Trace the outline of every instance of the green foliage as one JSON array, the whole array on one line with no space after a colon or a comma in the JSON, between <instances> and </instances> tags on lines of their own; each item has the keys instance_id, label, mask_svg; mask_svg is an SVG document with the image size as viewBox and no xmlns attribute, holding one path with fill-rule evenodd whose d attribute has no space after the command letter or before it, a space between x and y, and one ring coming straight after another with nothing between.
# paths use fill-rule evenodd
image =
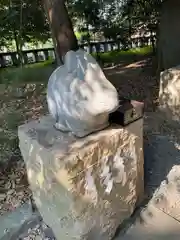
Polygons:
<instances>
[{"instance_id":1,"label":"green foliage","mask_svg":"<svg viewBox=\"0 0 180 240\"><path fill-rule=\"evenodd\" d=\"M127 39L127 31L128 33L127 25L122 16L122 1L116 0L71 0L69 1L68 2L68 6L71 17L80 31L87 32L89 31L89 27L95 34L95 32L99 32L103 33L106 39L121 40L125 42L125 39ZM86 36L86 40L88 40L89 36Z\"/></svg>"},{"instance_id":2,"label":"green foliage","mask_svg":"<svg viewBox=\"0 0 180 240\"><path fill-rule=\"evenodd\" d=\"M84 27L88 31L88 26L92 26L94 29L94 31L100 31L104 33L105 38L110 39L117 40L117 39L125 43L130 39L131 35L136 32L143 29L144 31L157 32L158 24L159 24L160 12L162 0L92 0L71 0L70 2L68 1L70 12L73 19L76 19L76 23L80 28Z\"/></svg>"},{"instance_id":3,"label":"green foliage","mask_svg":"<svg viewBox=\"0 0 180 240\"><path fill-rule=\"evenodd\" d=\"M159 16L161 5L161 0L82 0L70 0L66 1L69 13L71 17L74 26L76 26L76 35L79 41L84 42L88 42L92 38L91 34L95 36L96 33L103 35L106 39L119 40L125 47L130 40L131 35L142 27L148 31L156 32L159 21ZM25 42L30 42L34 43L38 41L45 42L50 37L49 26L43 9L41 4L41 0L0 0L0 46L8 45L14 38L17 50L21 51L22 47Z\"/></svg>"},{"instance_id":4,"label":"green foliage","mask_svg":"<svg viewBox=\"0 0 180 240\"><path fill-rule=\"evenodd\" d=\"M123 9L123 17L130 21L133 28L144 27L144 29L147 29L147 31L157 31L157 28L159 23L161 6L162 4L162 0L125 0L123 6L122 11Z\"/></svg>"},{"instance_id":5,"label":"green foliage","mask_svg":"<svg viewBox=\"0 0 180 240\"><path fill-rule=\"evenodd\" d=\"M86 31L87 32L75 32L76 38L79 40L77 41L84 42L84 41L87 42L89 41L91 36L90 37L90 33Z\"/></svg>"},{"instance_id":6,"label":"green foliage","mask_svg":"<svg viewBox=\"0 0 180 240\"><path fill-rule=\"evenodd\" d=\"M141 26L145 26L147 30L156 31L159 18L159 14L161 5L161 0L84 0L67 0L67 5L73 24L78 30L77 39L83 41L89 41L90 37L89 28L95 32L103 32L106 39L119 40L123 42L127 42L129 36ZM44 42L48 39L50 35L48 23L40 0L0 0L0 45L8 45L9 41L15 38L17 48L21 48L24 42L33 42L40 41Z\"/></svg>"},{"instance_id":7,"label":"green foliage","mask_svg":"<svg viewBox=\"0 0 180 240\"><path fill-rule=\"evenodd\" d=\"M88 26L90 25L96 28L97 29L99 28L100 20L100 5L99 1L95 0L72 0L68 1L68 6L69 12L72 18L75 19L76 19L76 24L77 22L80 28L86 28L88 31Z\"/></svg>"},{"instance_id":8,"label":"green foliage","mask_svg":"<svg viewBox=\"0 0 180 240\"><path fill-rule=\"evenodd\" d=\"M103 30L105 39L106 38L107 39L120 40L122 43L127 41L128 35L128 29L124 28L126 27L120 26L114 26L107 28L106 26Z\"/></svg>"},{"instance_id":9,"label":"green foliage","mask_svg":"<svg viewBox=\"0 0 180 240\"><path fill-rule=\"evenodd\" d=\"M138 56L143 56L148 55L152 53L152 47L146 47L142 48L139 48L131 49L124 51L113 51L105 53L101 53L99 54L101 59L103 63L112 63L116 64L122 61L122 60L126 60L128 59L132 60Z\"/></svg>"}]
</instances>

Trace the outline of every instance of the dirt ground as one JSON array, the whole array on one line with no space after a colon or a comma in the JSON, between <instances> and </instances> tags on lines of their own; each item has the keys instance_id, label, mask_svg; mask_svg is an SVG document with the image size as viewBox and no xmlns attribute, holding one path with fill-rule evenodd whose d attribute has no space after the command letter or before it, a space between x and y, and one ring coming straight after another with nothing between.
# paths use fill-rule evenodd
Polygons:
<instances>
[{"instance_id":1,"label":"dirt ground","mask_svg":"<svg viewBox=\"0 0 180 240\"><path fill-rule=\"evenodd\" d=\"M154 111L157 105L158 96L159 92L159 83L157 80L157 78L154 73L155 73L152 58L145 58L147 59L140 60L129 64L123 63L114 67L107 69L105 69L105 72L108 78L119 91L122 96L127 97L131 99L143 101L145 104L145 111Z\"/></svg>"},{"instance_id":2,"label":"dirt ground","mask_svg":"<svg viewBox=\"0 0 180 240\"><path fill-rule=\"evenodd\" d=\"M31 192L28 188L28 184L26 176L26 170L18 146L17 127L27 121L38 118L41 115L47 113L46 94L46 84L42 84L23 84L16 86L11 85L11 86L0 85L0 215L17 207L30 198ZM155 111L157 103L159 88L157 78L153 75L152 58L146 58L146 59L134 62L135 63L122 63L116 66L104 69L107 78L118 88L120 93L124 96L132 99L144 101L145 105L145 111Z\"/></svg>"}]
</instances>

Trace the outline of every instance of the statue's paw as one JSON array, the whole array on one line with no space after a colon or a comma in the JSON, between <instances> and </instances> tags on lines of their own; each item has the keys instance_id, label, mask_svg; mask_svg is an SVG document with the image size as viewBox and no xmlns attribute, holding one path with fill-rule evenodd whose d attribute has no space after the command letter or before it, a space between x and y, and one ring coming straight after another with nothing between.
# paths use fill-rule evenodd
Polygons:
<instances>
[{"instance_id":1,"label":"statue's paw","mask_svg":"<svg viewBox=\"0 0 180 240\"><path fill-rule=\"evenodd\" d=\"M54 127L59 130L63 132L69 132L70 130L65 126L60 123L59 124L58 122L54 124Z\"/></svg>"},{"instance_id":2,"label":"statue's paw","mask_svg":"<svg viewBox=\"0 0 180 240\"><path fill-rule=\"evenodd\" d=\"M103 130L109 126L109 122L105 122L107 123L101 124L98 126L92 129L84 130L76 132L72 132L72 134L79 138L82 138L87 136L98 131L99 131Z\"/></svg>"}]
</instances>

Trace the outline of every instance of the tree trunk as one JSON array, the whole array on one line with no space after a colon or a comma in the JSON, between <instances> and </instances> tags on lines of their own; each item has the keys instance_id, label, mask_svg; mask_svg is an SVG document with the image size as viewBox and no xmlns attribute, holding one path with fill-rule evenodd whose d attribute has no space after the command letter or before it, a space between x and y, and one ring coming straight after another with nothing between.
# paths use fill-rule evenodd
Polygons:
<instances>
[{"instance_id":1,"label":"tree trunk","mask_svg":"<svg viewBox=\"0 0 180 240\"><path fill-rule=\"evenodd\" d=\"M21 65L22 68L23 62L24 64L23 60L22 45L23 47L22 40L22 0L21 0L20 9L20 23L19 25L20 27L18 32L18 34L16 29L17 28L13 27L13 31L14 39L16 46L16 50L18 54L18 62L15 64L20 65ZM9 3L9 11L12 12L12 1L10 0Z\"/></svg>"},{"instance_id":2,"label":"tree trunk","mask_svg":"<svg viewBox=\"0 0 180 240\"><path fill-rule=\"evenodd\" d=\"M18 54L18 58L19 56L18 61L18 65L21 65L21 67L24 63L23 58L22 47L22 43L19 37L16 33L16 30L14 30L14 38L16 46L16 50Z\"/></svg>"},{"instance_id":3,"label":"tree trunk","mask_svg":"<svg viewBox=\"0 0 180 240\"><path fill-rule=\"evenodd\" d=\"M63 63L62 60L61 56L58 54L57 46L57 42L52 28L52 24L51 24L48 12L48 6L49 6L48 4L44 2L44 6L46 13L49 23L51 34L52 39L54 47L55 57L55 61L57 65L61 65Z\"/></svg>"},{"instance_id":4,"label":"tree trunk","mask_svg":"<svg viewBox=\"0 0 180 240\"><path fill-rule=\"evenodd\" d=\"M180 1L178 0L167 0L163 2L161 17L160 26L160 33L158 45L158 55L159 70L161 71L175 66L180 65L180 40L179 42L180 36L179 26L180 18Z\"/></svg>"},{"instance_id":5,"label":"tree trunk","mask_svg":"<svg viewBox=\"0 0 180 240\"><path fill-rule=\"evenodd\" d=\"M67 9L65 5L64 0L43 0L45 8L49 21L53 37L56 45L55 50L57 53L60 60L61 58L61 62L63 62L63 59L66 53L71 50L76 50L78 49L78 45L77 40L74 33L72 24L70 19L68 15Z\"/></svg>"}]
</instances>

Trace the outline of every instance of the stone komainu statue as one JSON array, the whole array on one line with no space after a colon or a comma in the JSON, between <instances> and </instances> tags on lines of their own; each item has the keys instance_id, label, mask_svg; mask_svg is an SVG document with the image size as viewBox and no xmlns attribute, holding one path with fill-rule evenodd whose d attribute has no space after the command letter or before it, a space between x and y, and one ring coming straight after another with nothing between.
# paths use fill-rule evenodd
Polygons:
<instances>
[{"instance_id":1,"label":"stone komainu statue","mask_svg":"<svg viewBox=\"0 0 180 240\"><path fill-rule=\"evenodd\" d=\"M51 75L48 83L47 96L48 107L50 113L56 122L55 126L58 130L71 132L78 137L83 137L93 132L104 129L109 123L109 114L118 108L118 95L115 88L106 78L100 67L93 57L80 49L76 51L70 51L65 55L64 64L56 69Z\"/></svg>"}]
</instances>

